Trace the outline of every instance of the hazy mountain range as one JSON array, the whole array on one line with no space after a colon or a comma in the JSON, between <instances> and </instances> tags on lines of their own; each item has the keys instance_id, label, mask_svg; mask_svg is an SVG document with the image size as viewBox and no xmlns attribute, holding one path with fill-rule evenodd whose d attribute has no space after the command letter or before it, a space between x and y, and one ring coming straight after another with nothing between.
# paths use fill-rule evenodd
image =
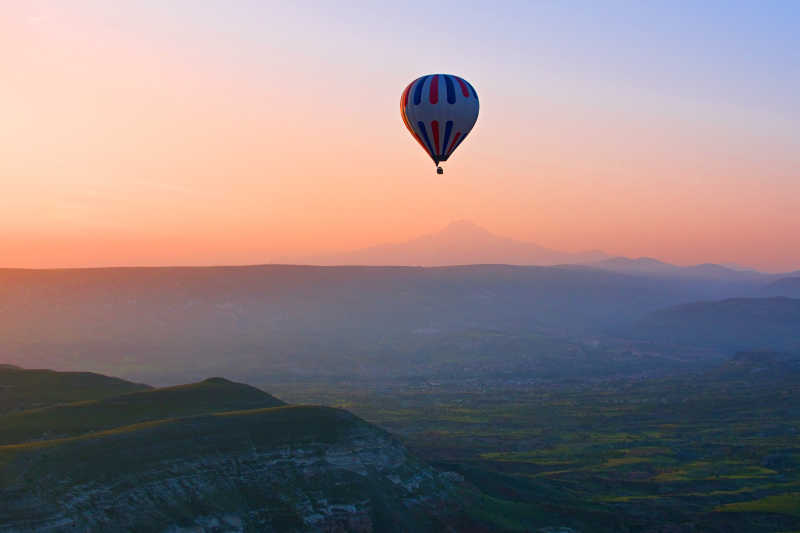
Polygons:
<instances>
[{"instance_id":1,"label":"hazy mountain range","mask_svg":"<svg viewBox=\"0 0 800 533\"><path fill-rule=\"evenodd\" d=\"M710 264L682 267L647 258L613 258L596 251L573 255L498 236L462 220L435 234L400 244L374 247L338 258L342 263L485 263L438 267L402 266L297 266L287 265L37 270L0 268L0 362L64 369L90 369L163 384L198 379L208 375L225 375L238 379L308 376L409 376L485 372L511 371L511 360L486 360L485 354L514 353L520 356L515 372L532 368L526 354L537 353L537 375L550 375L553 365L540 358L541 353L584 352L571 342L609 334L668 343L729 347L720 341L727 328L750 324L746 308L734 310L743 317L708 323L718 331L711 343L696 343L696 335L672 335L681 317L697 318L686 309L632 326L652 312L678 305L735 298L795 297L797 275L780 276ZM740 349L794 346L794 335L764 327L734 346ZM560 339L553 350L541 348L541 338ZM541 261L560 262L557 266L508 265ZM753 310L779 306L778 300L766 303ZM794 314L786 327L800 327ZM766 342L772 332L781 337Z\"/></svg>"},{"instance_id":2,"label":"hazy mountain range","mask_svg":"<svg viewBox=\"0 0 800 533\"><path fill-rule=\"evenodd\" d=\"M323 265L404 266L437 266L495 264L548 266L561 265L585 265L600 269L629 274L737 281L764 279L768 277L779 278L741 265L707 263L688 266L679 266L648 257L632 258L611 256L599 249L573 253L546 248L535 243L522 241L497 235L466 219L453 222L439 231L404 242L381 244L356 250L336 253L290 258L284 262L298 264Z\"/></svg>"},{"instance_id":3,"label":"hazy mountain range","mask_svg":"<svg viewBox=\"0 0 800 533\"><path fill-rule=\"evenodd\" d=\"M529 266L483 265L444 267L338 267L269 265L244 267L136 268L46 270L0 270L0 362L63 369L86 369L115 373L126 378L160 383L193 380L209 375L227 375L235 379L300 375L393 376L463 372L474 364L486 366L481 354L537 352L537 338L591 338L611 332L630 332L629 326L651 312L676 305L738 297L761 297L773 279L703 279L678 275L634 275L585 266ZM636 338L665 338L659 330L649 328ZM761 343L741 345L742 349L761 348Z\"/></svg>"},{"instance_id":4,"label":"hazy mountain range","mask_svg":"<svg viewBox=\"0 0 800 533\"><path fill-rule=\"evenodd\" d=\"M764 292L771 295L786 296L800 298L800 276L793 276L791 277L783 277L771 283L764 288Z\"/></svg>"},{"instance_id":5,"label":"hazy mountain range","mask_svg":"<svg viewBox=\"0 0 800 533\"><path fill-rule=\"evenodd\" d=\"M645 257L638 258L614 257L590 263L589 266L624 273L641 275L704 279L722 281L738 281L759 280L774 277L773 275L764 273L754 270L708 263L686 266L679 266L651 258Z\"/></svg>"},{"instance_id":6,"label":"hazy mountain range","mask_svg":"<svg viewBox=\"0 0 800 533\"><path fill-rule=\"evenodd\" d=\"M479 264L552 265L561 264L580 264L602 260L609 256L599 251L591 251L572 253L554 250L535 244L496 235L470 221L461 220L453 222L440 231L400 243L381 244L353 251L298 258L297 263L323 265L396 265L437 266Z\"/></svg>"}]
</instances>

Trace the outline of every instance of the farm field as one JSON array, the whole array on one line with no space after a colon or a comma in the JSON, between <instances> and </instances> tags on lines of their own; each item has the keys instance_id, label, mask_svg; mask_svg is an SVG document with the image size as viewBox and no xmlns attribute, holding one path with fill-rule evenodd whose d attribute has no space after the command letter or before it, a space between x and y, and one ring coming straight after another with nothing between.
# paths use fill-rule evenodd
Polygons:
<instances>
[{"instance_id":1,"label":"farm field","mask_svg":"<svg viewBox=\"0 0 800 533\"><path fill-rule=\"evenodd\" d=\"M694 531L791 532L800 530L800 380L797 373L752 353L700 374L657 379L620 379L597 382L515 382L501 381L394 383L363 389L356 384L294 384L285 390L272 386L270 390L289 402L320 403L345 408L402 437L415 453L439 467L458 472L479 489L480 497L470 507L473 517L493 528L509 531L524 531L547 527L568 527L580 531Z\"/></svg>"}]
</instances>

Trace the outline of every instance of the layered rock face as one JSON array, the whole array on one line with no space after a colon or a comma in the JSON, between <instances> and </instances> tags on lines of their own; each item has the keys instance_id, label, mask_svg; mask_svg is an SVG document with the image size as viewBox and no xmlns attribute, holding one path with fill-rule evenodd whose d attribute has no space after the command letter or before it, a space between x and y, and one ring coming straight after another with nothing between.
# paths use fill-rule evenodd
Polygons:
<instances>
[{"instance_id":1,"label":"layered rock face","mask_svg":"<svg viewBox=\"0 0 800 533\"><path fill-rule=\"evenodd\" d=\"M447 531L442 509L451 509L455 490L452 479L415 460L392 436L342 410L319 407L286 406L150 422L71 438L0 447L0 532L133 531L185 532L305 531L323 532Z\"/></svg>"}]
</instances>

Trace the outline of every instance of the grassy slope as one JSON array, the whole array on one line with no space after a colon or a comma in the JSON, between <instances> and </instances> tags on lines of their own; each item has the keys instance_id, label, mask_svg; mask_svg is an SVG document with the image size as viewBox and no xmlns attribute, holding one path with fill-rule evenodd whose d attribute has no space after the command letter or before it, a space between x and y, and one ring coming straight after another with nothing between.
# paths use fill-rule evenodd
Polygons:
<instances>
[{"instance_id":1,"label":"grassy slope","mask_svg":"<svg viewBox=\"0 0 800 533\"><path fill-rule=\"evenodd\" d=\"M770 513L785 514L800 517L800 492L794 492L769 496L759 499L727 504L719 507L717 510L725 512L751 512Z\"/></svg>"},{"instance_id":2,"label":"grassy slope","mask_svg":"<svg viewBox=\"0 0 800 533\"><path fill-rule=\"evenodd\" d=\"M147 385L138 384L120 379L87 372L60 372L49 370L30 370L8 365L0 365L0 413L46 406L60 403L92 400L149 389Z\"/></svg>"},{"instance_id":3,"label":"grassy slope","mask_svg":"<svg viewBox=\"0 0 800 533\"><path fill-rule=\"evenodd\" d=\"M348 446L376 437L388 437L387 433L344 410L318 406L281 406L152 421L74 437L0 446L0 495L38 494L49 502L76 501L83 506L80 491L87 487L105 486L109 492L92 493L101 503L107 494L125 494L128 488L164 481L162 491L131 517L135 530L150 530L157 526L224 510L246 513L249 505L268 508L268 514L250 516L254 521L266 520L278 531L294 531L303 529L304 499L297 494L324 495L324 500L332 504L350 505L354 501L370 500L370 517L376 531L443 531L439 518L428 514L425 508L410 508L403 504L406 493L391 479L370 474L365 476L342 468L309 474L300 466L285 464L274 467L274 476L238 476L238 469L258 460L258 452L277 453L284 460L291 456L280 455L280 451L296 452L300 449L315 458L328 445ZM184 492L182 476L194 474L211 484L188 498ZM31 519L30 510L0 507L0 514L25 523ZM163 498L163 489L176 486L175 497ZM119 505L137 505L138 500L125 501Z\"/></svg>"},{"instance_id":4,"label":"grassy slope","mask_svg":"<svg viewBox=\"0 0 800 533\"><path fill-rule=\"evenodd\" d=\"M43 476L58 479L68 476L73 482L88 479L101 479L104 475L143 470L150 465L166 461L187 459L204 453L219 454L237 450L285 445L299 446L308 442L334 442L345 433L359 427L369 428L368 424L347 412L333 408L309 406L281 406L179 418L155 420L116 428L80 436L0 446L0 471L3 485L17 481L22 474L33 479Z\"/></svg>"},{"instance_id":5,"label":"grassy slope","mask_svg":"<svg viewBox=\"0 0 800 533\"><path fill-rule=\"evenodd\" d=\"M291 406L256 388L217 377L194 384L135 392L107 398L54 405L0 415L0 503L0 518L35 531L46 516L53 516L64 502L74 502L78 522L96 513L125 513L131 530L148 530L161 524L193 520L197 516L229 510L246 513L250 507L260 510L248 519L261 526L267 523L279 531L303 528L304 494L323 495L322 504L370 501L370 520L379 531L441 531L441 516L429 514L426 506L412 509L405 506L407 495L391 476L358 474L346 468L321 468L311 474L291 461L296 451L304 466L310 457L314 463L330 445L337 452L364 445L382 448L365 450L367 466L371 460L392 462L404 453L392 446L386 432L341 409L313 406ZM281 465L260 474L261 452L280 458ZM403 464L399 475L416 476L421 465L414 460ZM138 488L136 500L114 501L114 496ZM432 496L441 489L440 481L428 480ZM183 491L186 478L193 478L193 486ZM301 500L297 506L292 499L296 494ZM30 494L40 498L31 505ZM252 475L239 475L240 468ZM355 462L365 458L355 453ZM137 510L127 514L128 505Z\"/></svg>"},{"instance_id":6,"label":"grassy slope","mask_svg":"<svg viewBox=\"0 0 800 533\"><path fill-rule=\"evenodd\" d=\"M212 378L199 383L137 392L108 398L52 406L0 415L0 445L26 442L35 439L71 436L144 422L226 411L240 410L281 406L285 403L256 388L218 378Z\"/></svg>"}]
</instances>

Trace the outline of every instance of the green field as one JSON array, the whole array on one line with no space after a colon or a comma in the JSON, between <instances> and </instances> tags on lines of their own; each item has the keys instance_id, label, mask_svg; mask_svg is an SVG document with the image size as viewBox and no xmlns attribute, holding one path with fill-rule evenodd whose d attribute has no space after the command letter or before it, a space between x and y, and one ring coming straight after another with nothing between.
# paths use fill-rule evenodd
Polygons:
<instances>
[{"instance_id":1,"label":"green field","mask_svg":"<svg viewBox=\"0 0 800 533\"><path fill-rule=\"evenodd\" d=\"M310 401L344 407L404 438L408 445L426 460L464 475L484 495L470 507L473 516L495 530L526 531L565 525L580 531L661 531L655 528L671 523L679 531L728 532L786 532L800 529L800 382L796 375L766 374L756 376L723 370L669 379L621 379L590 383L516 383L489 381L413 385L398 383L361 387L357 384L294 384L284 389L274 383L269 390L290 401Z\"/></svg>"}]
</instances>

